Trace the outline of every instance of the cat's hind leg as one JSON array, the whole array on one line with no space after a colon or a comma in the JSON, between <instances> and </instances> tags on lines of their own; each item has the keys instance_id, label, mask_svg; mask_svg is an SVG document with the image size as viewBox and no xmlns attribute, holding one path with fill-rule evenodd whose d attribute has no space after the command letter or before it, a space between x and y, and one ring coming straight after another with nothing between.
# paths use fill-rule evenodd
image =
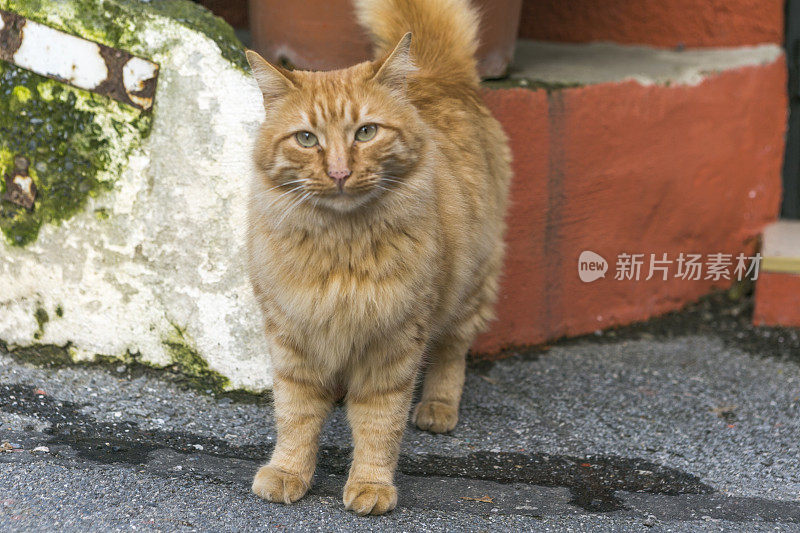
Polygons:
<instances>
[{"instance_id":1,"label":"cat's hind leg","mask_svg":"<svg viewBox=\"0 0 800 533\"><path fill-rule=\"evenodd\" d=\"M496 279L490 277L484 284L478 295L479 300L475 305L466 307L472 310L467 313L443 335L435 339L428 349L428 365L424 375L421 399L414 410L413 419L419 429L436 433L445 433L453 430L457 424L459 406L465 379L466 359L467 351L477 335L492 317L492 306L496 289Z\"/></svg>"},{"instance_id":2,"label":"cat's hind leg","mask_svg":"<svg viewBox=\"0 0 800 533\"><path fill-rule=\"evenodd\" d=\"M467 339L449 336L438 340L431 346L429 358L430 362L424 377L422 397L414 412L413 417L415 423L419 429L436 433L445 433L454 429L458 420L458 412L465 376L466 354L472 339Z\"/></svg>"}]
</instances>

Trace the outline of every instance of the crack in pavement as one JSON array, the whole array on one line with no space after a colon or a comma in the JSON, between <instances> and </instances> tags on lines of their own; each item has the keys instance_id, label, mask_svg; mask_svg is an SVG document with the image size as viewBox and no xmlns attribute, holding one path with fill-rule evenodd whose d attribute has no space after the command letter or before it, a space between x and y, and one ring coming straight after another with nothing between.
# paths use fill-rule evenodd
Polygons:
<instances>
[{"instance_id":1,"label":"crack in pavement","mask_svg":"<svg viewBox=\"0 0 800 533\"><path fill-rule=\"evenodd\" d=\"M540 516L562 513L628 513L670 520L687 520L704 516L733 521L800 522L800 503L760 498L730 497L720 494L691 474L641 459L594 455L579 457L539 453L523 453L478 451L459 457L436 455L400 455L398 483L402 495L401 506L480 513L493 513ZM3 435L5 439L16 438L31 448L46 443L51 452L43 454L0 453L0 462L19 461L55 461L74 469L77 463L110 466L121 464L143 467L149 473L164 477L193 477L206 482L229 484L246 493L257 466L271 451L271 444L234 446L224 440L185 432L141 429L137 424L129 421L103 422L92 420L79 412L85 404L54 399L29 386L0 383L0 410L47 421L51 426L42 433L30 432ZM311 497L338 497L349 465L351 449L328 446L322 448ZM480 497L491 494L490 502L480 502Z\"/></svg>"}]
</instances>

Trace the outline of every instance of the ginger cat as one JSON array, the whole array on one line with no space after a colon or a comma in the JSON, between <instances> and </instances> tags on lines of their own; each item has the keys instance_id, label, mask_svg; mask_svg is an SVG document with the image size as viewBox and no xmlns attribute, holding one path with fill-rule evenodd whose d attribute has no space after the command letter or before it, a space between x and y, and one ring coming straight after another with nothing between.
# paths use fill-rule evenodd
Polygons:
<instances>
[{"instance_id":1,"label":"ginger cat","mask_svg":"<svg viewBox=\"0 0 800 533\"><path fill-rule=\"evenodd\" d=\"M342 497L346 508L360 514L383 514L397 504L394 472L417 378L426 367L421 399L412 416L418 428L436 433L449 432L456 425L469 345L491 317L503 258L504 217L511 170L506 136L481 100L476 64L478 16L467 0L355 0L357 17L373 36L378 59L334 72L286 71L272 66L251 50L246 53L264 97L265 120L254 152L258 173L252 183L248 237L249 274L264 317L274 371L274 401L278 438L271 460L255 475L252 490L267 501L292 503L307 493L315 467L321 426L335 403L343 394L354 441L353 461Z\"/></svg>"}]
</instances>

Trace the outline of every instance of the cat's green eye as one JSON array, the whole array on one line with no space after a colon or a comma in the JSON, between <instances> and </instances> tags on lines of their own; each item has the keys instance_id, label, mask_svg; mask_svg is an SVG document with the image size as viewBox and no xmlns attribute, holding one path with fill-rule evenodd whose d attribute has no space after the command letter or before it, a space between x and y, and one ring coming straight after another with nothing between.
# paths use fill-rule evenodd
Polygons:
<instances>
[{"instance_id":1,"label":"cat's green eye","mask_svg":"<svg viewBox=\"0 0 800 533\"><path fill-rule=\"evenodd\" d=\"M370 124L360 127L357 131L355 137L356 141L364 142L368 141L374 138L377 132L378 127L374 124Z\"/></svg>"},{"instance_id":2,"label":"cat's green eye","mask_svg":"<svg viewBox=\"0 0 800 533\"><path fill-rule=\"evenodd\" d=\"M317 137L313 134L307 131L302 131L295 134L295 137L297 141L302 147L309 148L316 146L318 143Z\"/></svg>"}]
</instances>

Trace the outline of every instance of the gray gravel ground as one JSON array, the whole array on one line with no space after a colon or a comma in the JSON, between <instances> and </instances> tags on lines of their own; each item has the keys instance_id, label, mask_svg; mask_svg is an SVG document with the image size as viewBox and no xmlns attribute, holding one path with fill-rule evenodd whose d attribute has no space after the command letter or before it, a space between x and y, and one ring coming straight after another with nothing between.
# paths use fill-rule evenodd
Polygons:
<instances>
[{"instance_id":1,"label":"gray gravel ground","mask_svg":"<svg viewBox=\"0 0 800 533\"><path fill-rule=\"evenodd\" d=\"M36 367L0 350L0 438L11 450L0 452L0 531L60 530L65 531L250 531L268 527L308 531L517 531L540 530L563 531L800 531L800 352L773 357L770 342L730 342L736 335L681 326L685 313L665 335L661 323L625 334L584 338L559 344L546 351L526 351L496 363L474 365L469 372L459 425L451 435L430 435L408 426L397 479L401 495L398 509L384 517L360 518L344 511L340 499L351 444L343 413L338 409L324 432L320 464L311 493L292 507L265 503L249 493L250 478L275 441L269 399L246 402L196 391L155 373L126 368Z\"/></svg>"}]
</instances>

